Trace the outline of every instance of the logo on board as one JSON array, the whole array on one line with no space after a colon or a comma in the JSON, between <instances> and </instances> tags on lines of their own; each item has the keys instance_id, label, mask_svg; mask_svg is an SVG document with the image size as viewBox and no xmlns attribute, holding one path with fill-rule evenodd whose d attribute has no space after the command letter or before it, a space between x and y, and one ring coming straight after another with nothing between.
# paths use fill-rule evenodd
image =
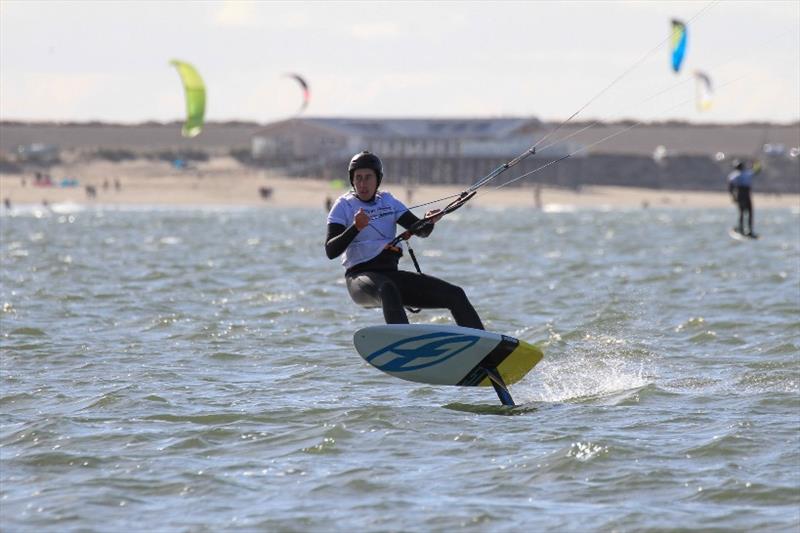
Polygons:
<instances>
[{"instance_id":1,"label":"logo on board","mask_svg":"<svg viewBox=\"0 0 800 533\"><path fill-rule=\"evenodd\" d=\"M446 332L437 332L404 339L385 346L369 355L366 360L381 370L387 372L401 372L418 370L439 364L451 358L476 344L480 340L478 336Z\"/></svg>"}]
</instances>

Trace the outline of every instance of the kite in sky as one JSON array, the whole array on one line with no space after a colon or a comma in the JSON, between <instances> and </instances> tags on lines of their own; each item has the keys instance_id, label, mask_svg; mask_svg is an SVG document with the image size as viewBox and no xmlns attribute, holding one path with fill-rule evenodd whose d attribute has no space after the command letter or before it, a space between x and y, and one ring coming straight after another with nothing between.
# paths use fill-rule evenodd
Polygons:
<instances>
[{"instance_id":1,"label":"kite in sky","mask_svg":"<svg viewBox=\"0 0 800 533\"><path fill-rule=\"evenodd\" d=\"M182 135L185 137L195 137L201 133L204 121L206 96L205 93L205 86L202 79L195 68L191 64L181 61L173 60L169 62L176 68L182 81L185 93L187 117L182 129Z\"/></svg>"},{"instance_id":2,"label":"kite in sky","mask_svg":"<svg viewBox=\"0 0 800 533\"><path fill-rule=\"evenodd\" d=\"M679 72L686 51L687 41L687 29L685 23L676 19L672 19L671 23L672 27L671 36L671 49L672 67L674 72Z\"/></svg>"},{"instance_id":3,"label":"kite in sky","mask_svg":"<svg viewBox=\"0 0 800 533\"><path fill-rule=\"evenodd\" d=\"M698 111L706 111L710 109L712 104L712 83L709 77L706 73L699 71L695 71L694 74L696 82L696 92L697 96L696 101Z\"/></svg>"},{"instance_id":4,"label":"kite in sky","mask_svg":"<svg viewBox=\"0 0 800 533\"><path fill-rule=\"evenodd\" d=\"M299 84L303 92L303 101L301 106L298 112L299 115L306 109L309 103L310 99L310 91L309 86L305 79L299 75L294 73L289 73L285 76L295 79Z\"/></svg>"}]
</instances>

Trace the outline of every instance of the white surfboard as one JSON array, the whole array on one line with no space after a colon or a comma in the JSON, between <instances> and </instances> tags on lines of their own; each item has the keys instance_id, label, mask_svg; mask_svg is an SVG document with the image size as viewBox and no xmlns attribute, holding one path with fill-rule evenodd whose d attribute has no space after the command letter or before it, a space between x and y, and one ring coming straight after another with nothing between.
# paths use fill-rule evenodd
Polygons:
<instances>
[{"instance_id":1,"label":"white surfboard","mask_svg":"<svg viewBox=\"0 0 800 533\"><path fill-rule=\"evenodd\" d=\"M437 385L478 386L494 386L504 404L514 405L505 386L521 380L543 357L541 350L534 346L509 336L470 328L424 324L397 325L397 324L366 327L354 333L354 345L359 354L369 363L385 373L405 380Z\"/></svg>"},{"instance_id":2,"label":"white surfboard","mask_svg":"<svg viewBox=\"0 0 800 533\"><path fill-rule=\"evenodd\" d=\"M758 235L750 235L739 232L736 228L731 228L728 233L731 238L735 240L741 241L745 241L758 239Z\"/></svg>"}]
</instances>

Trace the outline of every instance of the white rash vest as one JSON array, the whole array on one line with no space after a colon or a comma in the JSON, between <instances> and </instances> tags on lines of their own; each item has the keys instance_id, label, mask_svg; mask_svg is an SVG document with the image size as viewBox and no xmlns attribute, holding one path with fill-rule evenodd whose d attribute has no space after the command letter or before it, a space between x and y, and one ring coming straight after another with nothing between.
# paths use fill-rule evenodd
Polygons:
<instances>
[{"instance_id":1,"label":"white rash vest","mask_svg":"<svg viewBox=\"0 0 800 533\"><path fill-rule=\"evenodd\" d=\"M369 202L361 201L354 192L350 191L338 198L327 217L327 224L335 223L347 227L353 224L355 214L362 208L370 218L370 224L361 231L357 235L342 255L342 265L347 269L372 259L379 255L386 245L395 237L397 220L409 209L389 192L378 191L373 201Z\"/></svg>"}]
</instances>

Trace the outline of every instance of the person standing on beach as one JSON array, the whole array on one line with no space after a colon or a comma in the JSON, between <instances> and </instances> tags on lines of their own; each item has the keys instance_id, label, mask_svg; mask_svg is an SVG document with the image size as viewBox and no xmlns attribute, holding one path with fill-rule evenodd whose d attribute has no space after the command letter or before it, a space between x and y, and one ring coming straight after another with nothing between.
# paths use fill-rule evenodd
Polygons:
<instances>
[{"instance_id":1,"label":"person standing on beach","mask_svg":"<svg viewBox=\"0 0 800 533\"><path fill-rule=\"evenodd\" d=\"M739 211L739 220L738 225L734 230L739 233L754 238L758 237L753 230L753 208L751 194L752 181L754 176L759 173L761 169L761 165L759 161L749 164L743 161L738 160L734 160L733 165L733 170L728 176L728 189L734 202L737 204ZM744 216L746 212L748 216L748 230L746 234L744 231Z\"/></svg>"},{"instance_id":2,"label":"person standing on beach","mask_svg":"<svg viewBox=\"0 0 800 533\"><path fill-rule=\"evenodd\" d=\"M482 322L463 290L459 287L432 276L420 273L399 270L398 264L403 252L401 247L390 245L396 234L396 223L407 229L421 220L389 192L379 190L383 176L383 165L377 155L363 151L353 156L348 167L350 183L353 189L337 199L327 216L326 256L331 259L342 255L347 289L354 302L365 307L382 307L386 324L409 324L408 318L403 306L421 308L449 308L457 325L484 330ZM433 230L439 210L431 210L424 217L430 221L416 232L416 236L427 237Z\"/></svg>"}]
</instances>

